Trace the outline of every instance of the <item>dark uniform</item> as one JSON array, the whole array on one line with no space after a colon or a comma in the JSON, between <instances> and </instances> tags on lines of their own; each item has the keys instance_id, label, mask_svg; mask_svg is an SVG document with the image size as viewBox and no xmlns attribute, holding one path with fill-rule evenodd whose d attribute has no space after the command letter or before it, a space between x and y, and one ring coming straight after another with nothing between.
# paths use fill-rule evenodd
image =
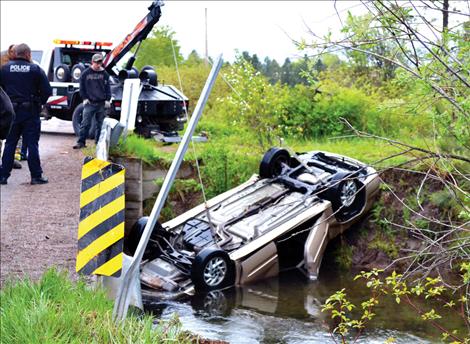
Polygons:
<instances>
[{"instance_id":1,"label":"dark uniform","mask_svg":"<svg viewBox=\"0 0 470 344\"><path fill-rule=\"evenodd\" d=\"M40 162L38 146L40 134L41 124L39 114L41 109L41 105L45 104L52 93L52 90L48 80L43 70L37 65L21 58L18 58L3 65L0 71L0 84L11 99L13 105L15 110L16 116L6 142L2 160L2 166L0 170L0 180L1 184L6 184L6 181L10 175L13 164L16 146L21 135L28 149L28 164L33 183L42 177L42 171Z\"/></svg>"}]
</instances>

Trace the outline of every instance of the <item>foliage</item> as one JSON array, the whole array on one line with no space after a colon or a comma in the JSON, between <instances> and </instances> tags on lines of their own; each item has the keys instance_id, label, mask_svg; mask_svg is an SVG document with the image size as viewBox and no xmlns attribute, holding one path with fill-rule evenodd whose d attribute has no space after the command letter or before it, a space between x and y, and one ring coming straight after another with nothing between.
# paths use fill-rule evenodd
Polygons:
<instances>
[{"instance_id":1,"label":"foliage","mask_svg":"<svg viewBox=\"0 0 470 344\"><path fill-rule=\"evenodd\" d=\"M182 91L189 98L189 116L191 114L200 96L200 95L210 71L210 67L203 64L194 64L186 61L178 67L181 80L181 86L174 65L159 67L158 72L160 83L173 85ZM219 77L216 81L207 102L205 109L203 118L209 115L217 102L217 98L225 97L229 92L229 86ZM223 67L219 75L225 75L227 68Z\"/></svg>"},{"instance_id":2,"label":"foliage","mask_svg":"<svg viewBox=\"0 0 470 344\"><path fill-rule=\"evenodd\" d=\"M87 342L106 343L123 343L127 342L140 343L190 343L195 340L180 330L181 326L177 318L167 323L160 322L155 326L155 320L148 315L138 318L131 316L119 324L114 322L112 318L112 302L106 298L105 291L101 289L91 290L82 279L74 285L65 273L51 269L44 274L39 282L33 282L28 279L14 282L7 282L0 291L1 303L0 321L1 341L5 343L83 343Z\"/></svg>"},{"instance_id":3,"label":"foliage","mask_svg":"<svg viewBox=\"0 0 470 344\"><path fill-rule=\"evenodd\" d=\"M464 332L470 324L470 319L468 311L465 307L467 300L464 295L449 297L449 291L440 278L434 278L428 277L421 281L414 283L410 283L403 279L403 275L393 272L385 277L382 270L374 269L368 272L361 271L353 280L363 280L366 288L370 290L370 297L359 305L355 305L349 300L345 289L336 292L328 298L322 308L322 312L328 312L334 322L332 333L334 341L338 339L341 343L356 342L375 316L375 310L381 301L386 297L393 297L397 304L403 304L411 308L422 321L430 322L441 334L442 342L465 343L470 343L470 333ZM440 313L447 309L453 310L459 317L461 324L453 324L454 328L445 328L439 321L442 317ZM464 270L463 279L468 278L469 264L462 264L462 270ZM422 308L418 302L418 299L428 300L426 308ZM462 325L462 330L457 326Z\"/></svg>"},{"instance_id":4,"label":"foliage","mask_svg":"<svg viewBox=\"0 0 470 344\"><path fill-rule=\"evenodd\" d=\"M373 52L375 54L365 54L356 50L346 50L346 54L350 60L353 67L357 73L368 73L372 70L381 76L380 77L386 80L392 79L397 66L389 61L378 56L397 56L401 52L394 42L386 39L391 33L387 29L382 26L376 25L375 17L370 13L360 16L353 16L349 11L345 24L341 30L351 41L353 45L358 45L361 49ZM400 37L393 33L396 37Z\"/></svg>"},{"instance_id":5,"label":"foliage","mask_svg":"<svg viewBox=\"0 0 470 344\"><path fill-rule=\"evenodd\" d=\"M180 47L178 41L174 38L175 33L169 26L157 26L142 43L137 55L135 66L139 69L146 65L150 65L158 67L163 66L174 66L175 55L179 64L183 61L183 57L180 52ZM172 53L174 48L175 54Z\"/></svg>"},{"instance_id":6,"label":"foliage","mask_svg":"<svg viewBox=\"0 0 470 344\"><path fill-rule=\"evenodd\" d=\"M158 150L156 148L155 144L151 141L147 140L144 138L136 135L130 134L125 139L121 138L117 146L111 148L110 154L116 156L123 156L137 158L141 159L145 162L149 164L153 164L162 160L162 153Z\"/></svg>"},{"instance_id":7,"label":"foliage","mask_svg":"<svg viewBox=\"0 0 470 344\"><path fill-rule=\"evenodd\" d=\"M377 76L384 73L383 82L376 85L386 88L396 79L402 85L409 84L412 88L404 86L400 88L412 92L399 96L410 104L401 108L411 115L417 114L428 123L430 117L433 124L433 130L441 149L445 149L449 142L455 142L455 146L465 152L470 148L468 119L470 115L468 98L470 83L468 79L470 43L465 37L469 25L463 21L451 28L447 27L440 32L431 23L415 5L409 4L399 6L391 1L377 1L368 3L365 7L369 13L363 16L355 17L350 14L342 31L342 37L333 40L331 32L324 37L314 36L310 45L304 40L300 46L319 53L337 51L342 48L351 66L349 70L359 79L365 75L374 80L381 79ZM421 34L422 27L429 29L431 35ZM430 5L429 9L440 14L441 9ZM446 11L441 12L448 15ZM440 33L441 37L436 36Z\"/></svg>"},{"instance_id":8,"label":"foliage","mask_svg":"<svg viewBox=\"0 0 470 344\"><path fill-rule=\"evenodd\" d=\"M158 222L163 223L172 219L188 209L202 203L201 185L199 183L196 179L188 178L190 179L176 179L170 189L169 197L161 211ZM155 203L158 194L153 195L155 196L144 201L144 208L143 212L145 216L149 215ZM153 181L160 188L161 188L164 178L159 178ZM181 209L175 206L177 204L183 204L185 208Z\"/></svg>"},{"instance_id":9,"label":"foliage","mask_svg":"<svg viewBox=\"0 0 470 344\"><path fill-rule=\"evenodd\" d=\"M285 110L284 103L287 96L287 90L279 85L272 85L258 72L254 68L251 64L244 60L239 58L235 64L231 68L226 78L233 87L235 94L230 94L220 100L219 107L219 111L224 119L232 126L243 126L259 135L259 143L261 147L266 148L272 144L275 137L279 132L279 126L278 119L281 118Z\"/></svg>"},{"instance_id":10,"label":"foliage","mask_svg":"<svg viewBox=\"0 0 470 344\"><path fill-rule=\"evenodd\" d=\"M208 199L211 198L240 184L248 179L253 173L258 171L255 167L258 163L257 157L251 158L242 150L240 151L219 144L209 144L201 155L203 163L201 169L202 179L205 184Z\"/></svg>"}]
</instances>

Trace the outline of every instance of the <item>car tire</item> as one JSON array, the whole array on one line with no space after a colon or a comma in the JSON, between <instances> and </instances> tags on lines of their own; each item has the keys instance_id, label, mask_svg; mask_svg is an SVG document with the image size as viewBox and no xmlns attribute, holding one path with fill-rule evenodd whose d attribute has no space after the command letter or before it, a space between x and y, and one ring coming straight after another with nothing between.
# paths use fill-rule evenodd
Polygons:
<instances>
[{"instance_id":1,"label":"car tire","mask_svg":"<svg viewBox=\"0 0 470 344\"><path fill-rule=\"evenodd\" d=\"M81 103L74 109L72 117L72 121L74 132L77 137L79 136L80 129L80 125L82 120L82 114L84 107L85 106ZM95 117L94 119L93 117L88 135L87 139L95 139L96 123Z\"/></svg>"},{"instance_id":2,"label":"car tire","mask_svg":"<svg viewBox=\"0 0 470 344\"><path fill-rule=\"evenodd\" d=\"M289 165L291 157L288 151L284 149L276 147L273 147L266 152L260 164L259 172L260 178L273 178L281 174L283 168L283 164Z\"/></svg>"},{"instance_id":3,"label":"car tire","mask_svg":"<svg viewBox=\"0 0 470 344\"><path fill-rule=\"evenodd\" d=\"M200 315L204 317L226 317L230 315L236 304L236 291L232 288L228 288L224 290L216 290L199 293L191 298L191 305L194 310Z\"/></svg>"},{"instance_id":4,"label":"car tire","mask_svg":"<svg viewBox=\"0 0 470 344\"><path fill-rule=\"evenodd\" d=\"M235 281L235 268L233 262L225 251L215 248L206 248L199 252L197 256L196 256L192 265L191 274L191 278L196 289L202 291L208 291L220 289L233 285Z\"/></svg>"},{"instance_id":5,"label":"car tire","mask_svg":"<svg viewBox=\"0 0 470 344\"><path fill-rule=\"evenodd\" d=\"M134 257L136 250L148 221L148 217L141 217L132 227L128 235L124 239L124 248L125 252ZM159 256L161 252L158 246L150 241L149 242L144 252L143 259L148 259L152 260ZM163 228L159 222L157 222L153 229L152 233L150 238L154 240L158 240L158 235L163 234Z\"/></svg>"},{"instance_id":6,"label":"car tire","mask_svg":"<svg viewBox=\"0 0 470 344\"><path fill-rule=\"evenodd\" d=\"M59 64L61 65L57 66L54 72L55 79L59 82L66 82L70 81L71 77L71 73L70 68L68 65L64 64ZM62 68L63 72L63 74L61 77L59 72Z\"/></svg>"},{"instance_id":7,"label":"car tire","mask_svg":"<svg viewBox=\"0 0 470 344\"><path fill-rule=\"evenodd\" d=\"M357 179L354 173L336 173L330 181L330 185L320 196L328 200L332 203L332 207L336 217L339 222L344 222L349 220L361 212L365 205L366 197L366 191L363 183Z\"/></svg>"}]
</instances>

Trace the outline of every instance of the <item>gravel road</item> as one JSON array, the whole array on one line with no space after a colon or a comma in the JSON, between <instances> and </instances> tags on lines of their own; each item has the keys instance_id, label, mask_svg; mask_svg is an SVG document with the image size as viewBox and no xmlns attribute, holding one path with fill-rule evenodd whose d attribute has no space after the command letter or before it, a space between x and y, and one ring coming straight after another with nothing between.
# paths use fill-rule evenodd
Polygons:
<instances>
[{"instance_id":1,"label":"gravel road","mask_svg":"<svg viewBox=\"0 0 470 344\"><path fill-rule=\"evenodd\" d=\"M44 173L49 179L49 183L44 185L30 185L30 176L27 162L22 162L23 169L19 170L13 170L7 185L0 185L0 205L1 209L0 228L0 278L2 285L6 278L22 278L29 276L36 281L49 267L54 266L67 270L72 279L76 279L75 267L76 241L79 211L80 183L81 167L84 155L80 152L72 149L75 139L70 122L66 122L53 119L47 122L43 122L43 131L40 141L40 155Z\"/></svg>"}]
</instances>

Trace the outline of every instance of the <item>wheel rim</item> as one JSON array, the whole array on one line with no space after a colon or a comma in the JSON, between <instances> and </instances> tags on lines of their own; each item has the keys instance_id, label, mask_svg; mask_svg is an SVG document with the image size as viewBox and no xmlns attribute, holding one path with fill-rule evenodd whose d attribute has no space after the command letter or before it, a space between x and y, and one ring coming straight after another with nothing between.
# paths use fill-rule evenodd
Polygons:
<instances>
[{"instance_id":1,"label":"wheel rim","mask_svg":"<svg viewBox=\"0 0 470 344\"><path fill-rule=\"evenodd\" d=\"M352 180L347 180L349 181L344 182L341 188L341 193L340 197L342 206L347 207L351 206L353 203L355 199L357 191L357 187L356 183Z\"/></svg>"},{"instance_id":2,"label":"wheel rim","mask_svg":"<svg viewBox=\"0 0 470 344\"><path fill-rule=\"evenodd\" d=\"M227 271L227 265L224 259L220 257L214 257L208 261L204 270L204 282L209 286L216 286L221 283L224 279Z\"/></svg>"}]
</instances>

